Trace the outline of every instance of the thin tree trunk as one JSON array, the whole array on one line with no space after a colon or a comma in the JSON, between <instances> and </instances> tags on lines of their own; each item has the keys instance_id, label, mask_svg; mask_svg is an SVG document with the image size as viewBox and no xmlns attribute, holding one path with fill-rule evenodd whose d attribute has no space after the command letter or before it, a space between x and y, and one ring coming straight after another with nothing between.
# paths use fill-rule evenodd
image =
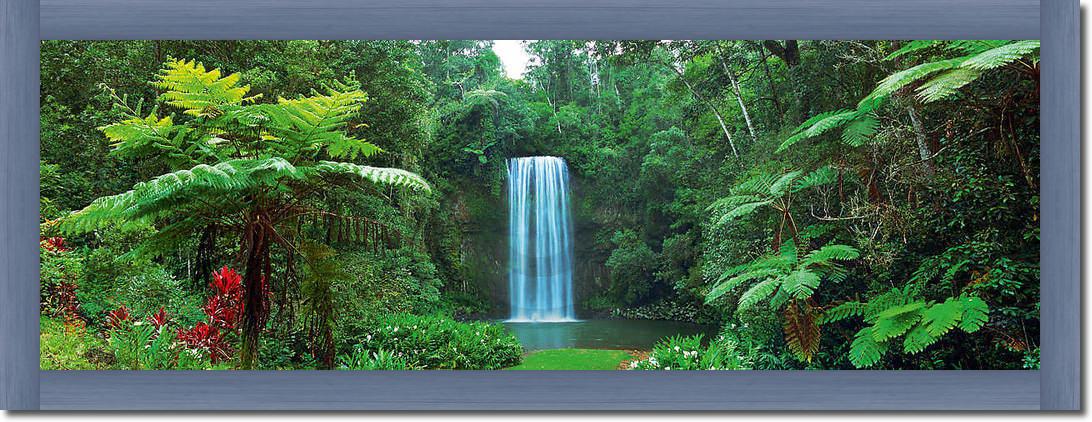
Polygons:
<instances>
[{"instance_id":1,"label":"thin tree trunk","mask_svg":"<svg viewBox=\"0 0 1092 422\"><path fill-rule=\"evenodd\" d=\"M705 105L714 113L723 132L727 139L732 151L733 155L736 159L739 159L739 155L737 149L723 118L723 117L713 104L700 94L695 89L679 70L670 64L664 64L673 70L695 98Z\"/></svg>"},{"instance_id":2,"label":"thin tree trunk","mask_svg":"<svg viewBox=\"0 0 1092 422\"><path fill-rule=\"evenodd\" d=\"M742 98L741 91L736 79L731 71L723 60L721 60L721 64L732 85L734 93L743 114L749 133L752 138L752 141L757 142L757 137L748 111Z\"/></svg>"},{"instance_id":3,"label":"thin tree trunk","mask_svg":"<svg viewBox=\"0 0 1092 422\"><path fill-rule=\"evenodd\" d=\"M925 169L926 175L931 177L935 172L932 160L932 153L927 143L927 137L925 131L913 103L907 106L909 116L915 133L915 137L919 154Z\"/></svg>"}]
</instances>

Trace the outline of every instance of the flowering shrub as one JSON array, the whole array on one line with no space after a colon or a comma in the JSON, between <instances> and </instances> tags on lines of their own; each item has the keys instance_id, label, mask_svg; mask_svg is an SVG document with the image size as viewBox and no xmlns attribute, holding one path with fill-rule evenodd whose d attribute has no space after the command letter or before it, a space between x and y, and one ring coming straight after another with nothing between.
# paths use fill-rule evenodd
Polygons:
<instances>
[{"instance_id":1,"label":"flowering shrub","mask_svg":"<svg viewBox=\"0 0 1092 422\"><path fill-rule=\"evenodd\" d=\"M631 369L648 370L731 370L752 369L753 365L746 353L735 339L725 335L720 335L706 346L703 345L704 336L699 334L690 337L675 336L662 339L656 344L646 360L634 361L631 365Z\"/></svg>"},{"instance_id":2,"label":"flowering shrub","mask_svg":"<svg viewBox=\"0 0 1092 422\"><path fill-rule=\"evenodd\" d=\"M396 314L380 318L373 323L371 331L364 336L359 345L361 349L373 352L384 350L405 360L409 367L416 369L498 369L515 365L520 362L523 350L518 340L501 325L483 322L459 322L444 316L421 316L409 314Z\"/></svg>"},{"instance_id":3,"label":"flowering shrub","mask_svg":"<svg viewBox=\"0 0 1092 422\"><path fill-rule=\"evenodd\" d=\"M416 369L409 364L404 358L382 349L373 352L366 349L358 344L350 355L344 355L339 357L339 369L346 370L405 370Z\"/></svg>"}]
</instances>

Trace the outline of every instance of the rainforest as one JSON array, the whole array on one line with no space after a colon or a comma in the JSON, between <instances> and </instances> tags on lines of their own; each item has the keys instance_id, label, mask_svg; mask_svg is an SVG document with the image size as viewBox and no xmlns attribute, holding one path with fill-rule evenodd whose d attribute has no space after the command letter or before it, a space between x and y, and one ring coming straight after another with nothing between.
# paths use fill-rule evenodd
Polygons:
<instances>
[{"instance_id":1,"label":"rainforest","mask_svg":"<svg viewBox=\"0 0 1092 422\"><path fill-rule=\"evenodd\" d=\"M40 137L40 364L46 370L227 370L552 370L1039 369L1039 42L1035 40L672 40L529 40L301 41L44 41L41 46Z\"/></svg>"}]
</instances>

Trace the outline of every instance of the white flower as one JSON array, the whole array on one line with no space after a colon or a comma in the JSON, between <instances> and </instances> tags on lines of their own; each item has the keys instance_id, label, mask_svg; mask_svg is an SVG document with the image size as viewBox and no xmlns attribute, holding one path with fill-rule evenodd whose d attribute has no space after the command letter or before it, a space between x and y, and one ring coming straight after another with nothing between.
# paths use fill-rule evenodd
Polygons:
<instances>
[{"instance_id":1,"label":"white flower","mask_svg":"<svg viewBox=\"0 0 1092 422\"><path fill-rule=\"evenodd\" d=\"M680 347L679 346L675 346L674 349L676 352L680 351Z\"/></svg>"},{"instance_id":2,"label":"white flower","mask_svg":"<svg viewBox=\"0 0 1092 422\"><path fill-rule=\"evenodd\" d=\"M665 370L671 370L671 368L670 367L666 367Z\"/></svg>"}]
</instances>

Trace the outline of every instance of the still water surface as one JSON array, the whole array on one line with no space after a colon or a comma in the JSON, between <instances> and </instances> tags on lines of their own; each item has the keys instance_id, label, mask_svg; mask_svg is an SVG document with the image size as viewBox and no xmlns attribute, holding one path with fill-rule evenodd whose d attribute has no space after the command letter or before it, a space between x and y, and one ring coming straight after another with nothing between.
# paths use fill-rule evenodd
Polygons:
<instances>
[{"instance_id":1,"label":"still water surface","mask_svg":"<svg viewBox=\"0 0 1092 422\"><path fill-rule=\"evenodd\" d=\"M568 348L651 350L652 346L664 336L703 334L708 340L717 334L717 327L713 326L673 321L629 320L614 319L612 320L584 320L573 322L542 323L528 322L504 322L505 326L517 337L527 351L535 350Z\"/></svg>"}]
</instances>

